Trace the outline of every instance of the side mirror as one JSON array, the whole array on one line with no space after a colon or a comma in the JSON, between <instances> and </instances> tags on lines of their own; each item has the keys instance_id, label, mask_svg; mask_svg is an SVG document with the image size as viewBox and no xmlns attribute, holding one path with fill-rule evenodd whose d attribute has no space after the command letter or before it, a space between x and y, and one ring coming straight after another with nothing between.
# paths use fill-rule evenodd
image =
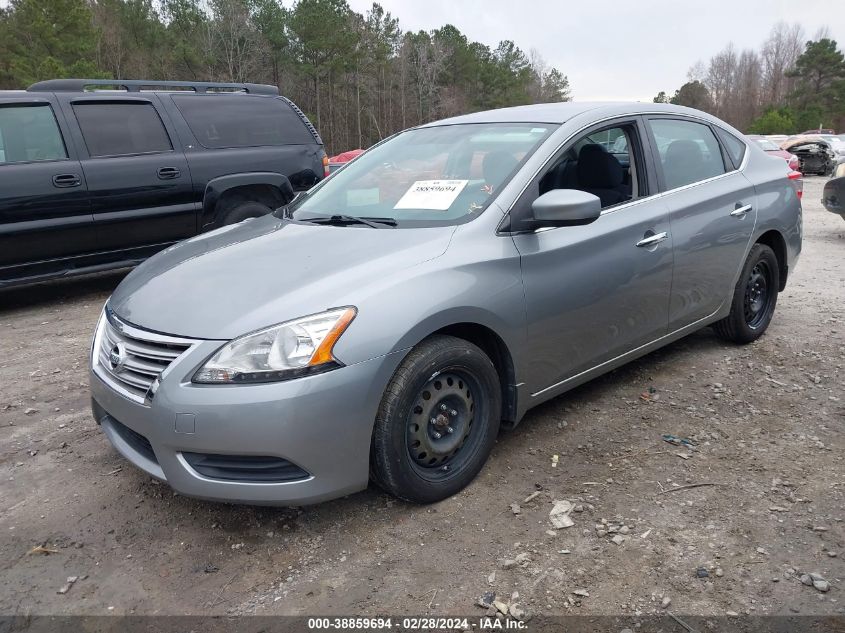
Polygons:
<instances>
[{"instance_id":1,"label":"side mirror","mask_svg":"<svg viewBox=\"0 0 845 633\"><path fill-rule=\"evenodd\" d=\"M534 228L585 225L597 220L601 213L601 201L597 196L583 191L571 189L556 189L547 192L538 197L532 204L533 219L531 223Z\"/></svg>"}]
</instances>

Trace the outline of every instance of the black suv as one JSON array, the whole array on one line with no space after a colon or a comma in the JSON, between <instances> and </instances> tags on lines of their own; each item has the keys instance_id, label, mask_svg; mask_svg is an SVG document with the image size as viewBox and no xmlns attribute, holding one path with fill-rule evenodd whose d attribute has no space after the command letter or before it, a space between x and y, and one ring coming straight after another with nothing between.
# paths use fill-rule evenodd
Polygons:
<instances>
[{"instance_id":1,"label":"black suv","mask_svg":"<svg viewBox=\"0 0 845 633\"><path fill-rule=\"evenodd\" d=\"M261 215L289 202L298 190L306 190L328 174L328 159L317 131L299 108L270 85L69 79L39 82L22 91L0 91L0 287L133 265L174 242L217 227Z\"/></svg>"}]
</instances>

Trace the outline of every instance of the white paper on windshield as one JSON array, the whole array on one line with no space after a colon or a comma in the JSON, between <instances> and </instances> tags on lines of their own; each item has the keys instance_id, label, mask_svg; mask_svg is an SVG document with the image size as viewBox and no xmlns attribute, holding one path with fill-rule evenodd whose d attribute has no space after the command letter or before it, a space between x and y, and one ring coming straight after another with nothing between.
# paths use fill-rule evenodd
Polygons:
<instances>
[{"instance_id":1,"label":"white paper on windshield","mask_svg":"<svg viewBox=\"0 0 845 633\"><path fill-rule=\"evenodd\" d=\"M405 209L448 210L452 204L467 184L469 180L426 180L415 182L395 205L393 209Z\"/></svg>"}]
</instances>

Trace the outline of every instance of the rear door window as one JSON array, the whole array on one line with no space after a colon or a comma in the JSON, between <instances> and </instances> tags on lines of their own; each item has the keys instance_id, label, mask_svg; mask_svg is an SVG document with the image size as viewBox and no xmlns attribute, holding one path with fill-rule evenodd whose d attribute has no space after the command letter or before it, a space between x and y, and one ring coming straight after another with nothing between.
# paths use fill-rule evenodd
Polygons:
<instances>
[{"instance_id":1,"label":"rear door window","mask_svg":"<svg viewBox=\"0 0 845 633\"><path fill-rule=\"evenodd\" d=\"M145 102L93 102L73 103L73 110L79 125L90 156L94 157L144 154L171 151L172 144L160 117L152 104Z\"/></svg>"},{"instance_id":2,"label":"rear door window","mask_svg":"<svg viewBox=\"0 0 845 633\"><path fill-rule=\"evenodd\" d=\"M67 152L53 111L49 104L0 106L0 163L10 163L67 159Z\"/></svg>"},{"instance_id":3,"label":"rear door window","mask_svg":"<svg viewBox=\"0 0 845 633\"><path fill-rule=\"evenodd\" d=\"M673 189L704 180L726 173L725 166L719 143L710 127L704 124L691 121L672 119L649 119L648 123L653 134L665 182L665 189Z\"/></svg>"},{"instance_id":4,"label":"rear door window","mask_svg":"<svg viewBox=\"0 0 845 633\"><path fill-rule=\"evenodd\" d=\"M300 118L286 102L276 98L238 95L217 95L213 96L191 95L178 95L171 97L199 143L206 148L226 148L304 144L312 144L317 141Z\"/></svg>"}]
</instances>

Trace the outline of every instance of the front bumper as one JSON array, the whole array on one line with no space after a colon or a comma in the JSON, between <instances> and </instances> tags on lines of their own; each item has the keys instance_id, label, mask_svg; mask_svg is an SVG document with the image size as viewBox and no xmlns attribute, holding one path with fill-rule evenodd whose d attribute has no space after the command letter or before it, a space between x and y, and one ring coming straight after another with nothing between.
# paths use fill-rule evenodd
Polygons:
<instances>
[{"instance_id":1,"label":"front bumper","mask_svg":"<svg viewBox=\"0 0 845 633\"><path fill-rule=\"evenodd\" d=\"M385 386L404 355L398 352L318 375L277 383L250 385L199 385L189 382L195 371L222 343L205 340L183 354L166 369L152 399L143 404L125 397L101 378L95 366L90 373L93 414L116 449L132 463L154 477L165 481L176 491L190 497L264 505L295 505L313 503L359 491L367 486L372 427ZM285 459L307 472L297 481L261 482L230 481L203 476L188 463L185 453L239 456L271 456Z\"/></svg>"}]
</instances>

